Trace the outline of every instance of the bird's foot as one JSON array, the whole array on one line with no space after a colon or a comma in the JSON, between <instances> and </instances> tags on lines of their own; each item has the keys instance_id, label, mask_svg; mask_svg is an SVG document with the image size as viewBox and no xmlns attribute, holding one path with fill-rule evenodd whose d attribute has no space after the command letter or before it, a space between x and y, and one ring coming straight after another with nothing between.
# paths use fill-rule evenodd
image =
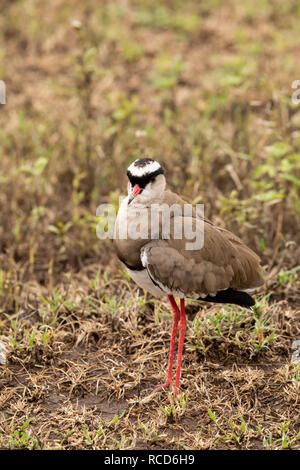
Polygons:
<instances>
[{"instance_id":1,"label":"bird's foot","mask_svg":"<svg viewBox=\"0 0 300 470\"><path fill-rule=\"evenodd\" d=\"M167 388L172 388L172 382L170 381L166 381L165 383L161 384L156 387L155 386L154 392L158 392Z\"/></svg>"},{"instance_id":2,"label":"bird's foot","mask_svg":"<svg viewBox=\"0 0 300 470\"><path fill-rule=\"evenodd\" d=\"M175 385L174 387L172 383L173 382L168 382L168 381L163 384L159 385L156 388L155 386L154 392L158 392L165 389L169 388L171 392L174 392L174 396L177 397L179 389L179 387Z\"/></svg>"}]
</instances>

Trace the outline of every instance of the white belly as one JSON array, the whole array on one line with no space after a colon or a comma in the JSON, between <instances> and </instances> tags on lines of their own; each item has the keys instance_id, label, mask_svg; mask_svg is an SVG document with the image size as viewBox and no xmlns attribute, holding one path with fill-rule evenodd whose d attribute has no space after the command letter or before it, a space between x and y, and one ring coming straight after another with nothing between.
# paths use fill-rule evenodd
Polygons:
<instances>
[{"instance_id":1,"label":"white belly","mask_svg":"<svg viewBox=\"0 0 300 470\"><path fill-rule=\"evenodd\" d=\"M160 298L165 295L165 292L160 289L159 287L154 284L149 275L147 271L147 269L139 270L140 271L135 270L135 271L130 269L125 265L122 263L127 272L136 284L143 289L149 292L155 297Z\"/></svg>"}]
</instances>

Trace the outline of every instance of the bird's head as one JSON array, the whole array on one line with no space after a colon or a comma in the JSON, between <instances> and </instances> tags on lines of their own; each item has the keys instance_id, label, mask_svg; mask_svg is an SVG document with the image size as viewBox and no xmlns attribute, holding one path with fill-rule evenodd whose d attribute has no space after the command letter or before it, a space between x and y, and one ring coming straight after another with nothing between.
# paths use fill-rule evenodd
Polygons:
<instances>
[{"instance_id":1,"label":"bird's head","mask_svg":"<svg viewBox=\"0 0 300 470\"><path fill-rule=\"evenodd\" d=\"M158 162L149 158L142 158L134 161L127 169L127 175L129 180L128 185L128 189L129 201L137 197L137 202L142 203L146 203L154 199L159 198L164 191L165 190L166 182L163 169Z\"/></svg>"}]
</instances>

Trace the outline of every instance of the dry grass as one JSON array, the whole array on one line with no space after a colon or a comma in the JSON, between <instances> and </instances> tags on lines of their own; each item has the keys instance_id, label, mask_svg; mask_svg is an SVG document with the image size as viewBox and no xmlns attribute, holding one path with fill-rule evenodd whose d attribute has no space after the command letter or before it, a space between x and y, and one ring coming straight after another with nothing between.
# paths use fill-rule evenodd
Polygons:
<instances>
[{"instance_id":1,"label":"dry grass","mask_svg":"<svg viewBox=\"0 0 300 470\"><path fill-rule=\"evenodd\" d=\"M0 22L0 78L7 84L7 105L0 105L0 198L1 214L0 243L0 338L8 350L7 363L0 366L0 448L46 449L258 449L300 449L299 365L291 363L292 342L300 336L299 230L300 106L291 104L291 82L297 78L294 64L299 62L298 27L300 11L296 1L263 1L258 9L249 1L129 1L78 2L25 0L4 2ZM164 379L171 326L170 306L145 296L130 282L116 260L110 241L99 241L96 236L96 206L103 202L117 203L126 186L125 170L130 161L143 154L159 159L166 168L170 186L191 201L205 203L206 216L234 231L261 255L266 271L266 284L258 294L254 315L235 307L189 303L181 392L178 402L166 393L152 394L153 388Z\"/></svg>"}]
</instances>

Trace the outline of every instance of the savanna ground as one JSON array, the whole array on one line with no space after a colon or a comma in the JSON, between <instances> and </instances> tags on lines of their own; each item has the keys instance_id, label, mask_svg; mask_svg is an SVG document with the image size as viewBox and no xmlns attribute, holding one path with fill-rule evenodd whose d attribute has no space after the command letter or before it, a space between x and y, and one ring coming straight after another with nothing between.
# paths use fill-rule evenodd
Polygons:
<instances>
[{"instance_id":1,"label":"savanna ground","mask_svg":"<svg viewBox=\"0 0 300 470\"><path fill-rule=\"evenodd\" d=\"M0 366L0 448L11 449L300 449L300 367L291 346L300 336L299 319L300 201L300 104L292 104L292 82L299 78L299 1L142 0L78 1L2 0L0 23L0 77L7 85L7 104L0 106L0 301L0 340L7 350L7 361ZM177 402L165 392L152 394L153 388L165 378L172 318L169 305L146 296L130 281L116 259L111 240L99 240L96 235L96 207L108 201L117 207L119 196L126 192L126 167L139 156L155 157L164 165L170 187L192 202L204 202L206 217L236 233L260 255L266 271L266 283L257 294L254 315L237 307L188 302L188 325L183 364L181 393Z\"/></svg>"}]
</instances>

